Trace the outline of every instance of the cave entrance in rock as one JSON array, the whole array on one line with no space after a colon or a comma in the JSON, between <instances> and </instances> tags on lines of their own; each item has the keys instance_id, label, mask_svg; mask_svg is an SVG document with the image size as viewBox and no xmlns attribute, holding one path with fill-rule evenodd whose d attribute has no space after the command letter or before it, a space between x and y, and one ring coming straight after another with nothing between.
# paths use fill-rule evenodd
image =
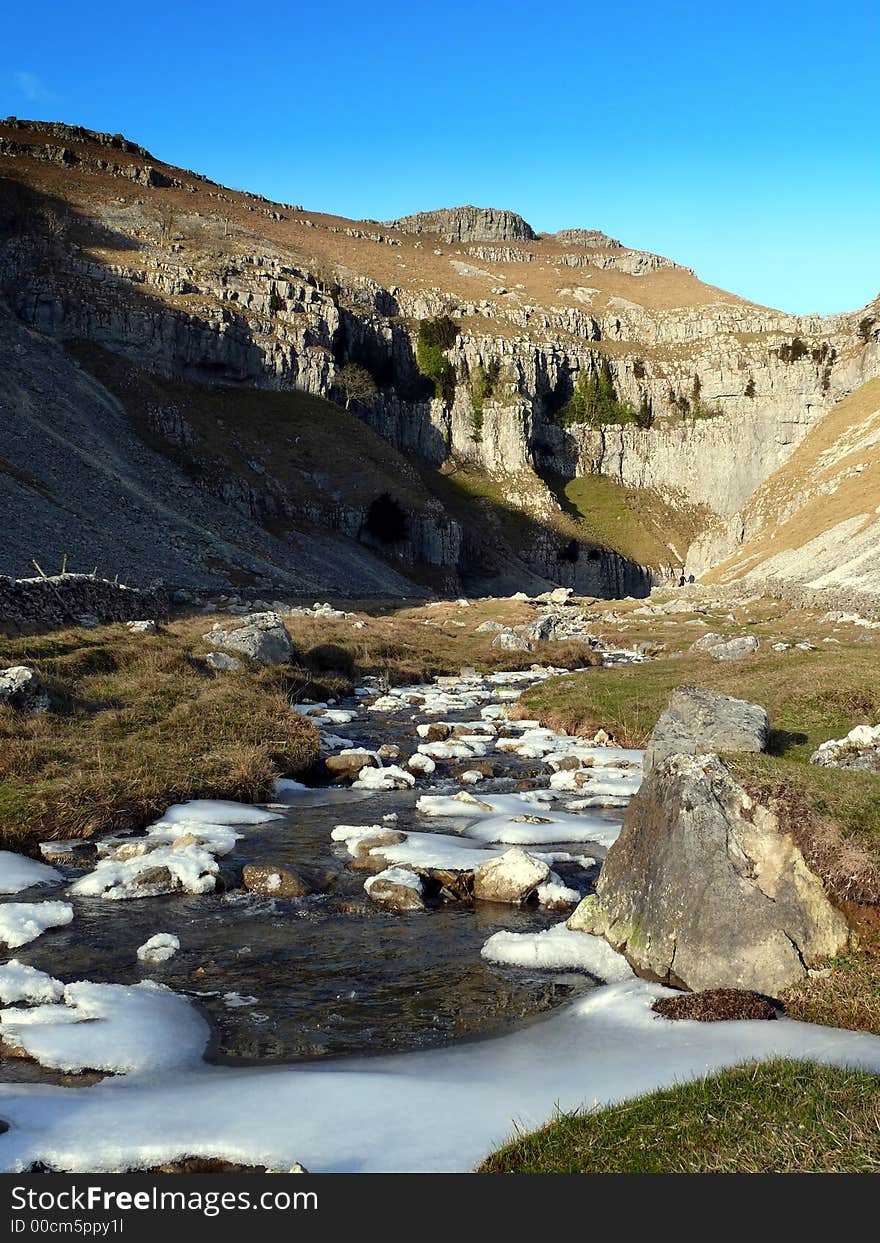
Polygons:
<instances>
[{"instance_id":1,"label":"cave entrance in rock","mask_svg":"<svg viewBox=\"0 0 880 1243\"><path fill-rule=\"evenodd\" d=\"M385 492L371 502L367 512L365 526L368 533L381 543L392 544L403 542L408 537L409 523L406 511L389 493Z\"/></svg>"}]
</instances>

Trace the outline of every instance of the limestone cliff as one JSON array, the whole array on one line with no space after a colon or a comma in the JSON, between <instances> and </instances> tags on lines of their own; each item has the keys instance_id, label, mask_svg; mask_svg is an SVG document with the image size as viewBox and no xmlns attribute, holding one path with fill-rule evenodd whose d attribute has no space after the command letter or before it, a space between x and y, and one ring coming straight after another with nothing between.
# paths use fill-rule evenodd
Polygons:
<instances>
[{"instance_id":1,"label":"limestone cliff","mask_svg":"<svg viewBox=\"0 0 880 1243\"><path fill-rule=\"evenodd\" d=\"M468 571L474 505L453 518L437 470L493 482L497 499L479 504L505 547L482 581L516 582L529 574L605 594L646 588L681 565L687 551L677 525L648 563L636 561L622 544L592 537L579 516L567 513L561 486L604 476L622 489L643 492L701 523L702 537L691 560L701 569L728 552L743 535L742 514L757 491L839 401L880 372L871 310L823 318L784 315L704 285L684 266L627 247L594 229L539 236L514 212L469 207L421 214L384 225L348 221L224 188L195 173L170 167L133 142L58 124L6 121L0 130L0 286L17 318L41 336L63 342L85 341L126 355L132 365L199 388L296 392L334 403L392 445L419 474L424 498L409 512L407 540L380 553L408 569L432 565L455 576ZM369 543L363 512L346 518L343 505L302 506L294 479L267 486L238 468L219 488L261 520L329 522L347 538ZM179 408L152 423L179 459ZM439 354L428 356L423 339L433 323L451 324ZM589 406L591 386L604 392L602 409ZM512 508L524 516L517 526L504 516Z\"/></svg>"}]
</instances>

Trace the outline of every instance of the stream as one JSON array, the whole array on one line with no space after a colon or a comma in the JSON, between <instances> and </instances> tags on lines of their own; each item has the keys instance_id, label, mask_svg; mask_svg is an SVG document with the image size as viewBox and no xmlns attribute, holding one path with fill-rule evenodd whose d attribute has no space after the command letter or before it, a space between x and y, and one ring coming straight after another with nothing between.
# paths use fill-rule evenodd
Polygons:
<instances>
[{"instance_id":1,"label":"stream","mask_svg":"<svg viewBox=\"0 0 880 1243\"><path fill-rule=\"evenodd\" d=\"M410 914L392 913L369 901L363 887L369 872L353 869L345 844L330 839L337 824L389 825L402 832L454 834L469 823L469 816L439 819L421 814L415 805L423 794L453 795L465 788L448 773L462 762L449 760L410 789L370 791L343 785L284 790L271 808L281 817L257 825L235 825L242 835L220 865L222 891L110 901L100 897L73 897L74 917L69 925L51 930L13 953L21 961L61 979L127 984L152 979L189 998L209 1022L212 1037L205 1056L210 1063L244 1065L421 1048L504 1029L593 987L596 980L580 971L519 970L489 963L479 951L496 931L539 932L565 917L535 904L446 904ZM496 712L501 729L522 687L554 671L485 678L467 684L467 704L455 707L458 679L398 690L396 709L368 710L377 688L362 687L354 699L328 707L330 717L353 717L348 721L318 719L326 752L354 745L374 750L392 743L411 753L420 742L416 727L440 720L453 726ZM541 761L494 749L486 738L495 775L470 788L479 799L546 788L552 769ZM290 900L242 891L240 877L244 864L302 868L323 876L328 892ZM585 837L583 843L561 842L557 850L578 861L555 865L567 884L583 894L591 889L604 848ZM76 1082L27 1060L5 1059L2 1077L7 1081ZM178 936L181 949L165 963L140 963L136 949L158 931ZM2 902L72 895L36 889L2 898ZM595 812L613 834L622 812L597 808ZM66 883L78 880L83 870L60 867Z\"/></svg>"}]
</instances>

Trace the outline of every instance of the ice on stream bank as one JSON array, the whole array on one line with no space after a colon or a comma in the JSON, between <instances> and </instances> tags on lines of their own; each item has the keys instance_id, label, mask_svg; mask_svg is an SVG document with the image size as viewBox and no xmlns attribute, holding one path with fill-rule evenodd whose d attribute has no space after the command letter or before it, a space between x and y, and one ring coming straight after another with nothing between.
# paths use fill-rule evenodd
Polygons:
<instances>
[{"instance_id":1,"label":"ice on stream bank","mask_svg":"<svg viewBox=\"0 0 880 1243\"><path fill-rule=\"evenodd\" d=\"M73 907L69 903L61 901L45 901L32 903L14 902L0 905L0 941L10 949L14 949L33 941L49 929L69 924L73 918Z\"/></svg>"},{"instance_id":2,"label":"ice on stream bank","mask_svg":"<svg viewBox=\"0 0 880 1243\"><path fill-rule=\"evenodd\" d=\"M671 991L634 979L605 986L510 1035L408 1054L333 1060L287 1067L239 1069L201 1066L186 1072L177 1060L177 1073L113 1081L78 1089L26 1084L0 1084L0 1115L11 1128L0 1137L0 1169L17 1172L37 1160L62 1169L97 1172L151 1166L188 1155L214 1156L286 1169L297 1159L314 1172L466 1172L520 1127L533 1130L561 1111L608 1104L756 1058L795 1057L880 1072L880 1037L819 1027L788 1020L708 1023L669 1021L650 1010L654 999ZM163 1047L191 1057L199 1035L186 1024L179 1030L176 1011L160 1034ZM146 1041L152 1028L141 1025Z\"/></svg>"},{"instance_id":3,"label":"ice on stream bank","mask_svg":"<svg viewBox=\"0 0 880 1243\"><path fill-rule=\"evenodd\" d=\"M61 999L64 989L64 985L46 973L16 959L12 959L0 966L0 1003L7 1005L22 1002L34 1003L55 1002Z\"/></svg>"},{"instance_id":4,"label":"ice on stream bank","mask_svg":"<svg viewBox=\"0 0 880 1243\"><path fill-rule=\"evenodd\" d=\"M501 930L490 937L483 946L481 953L486 960L502 965L547 970L571 970L582 971L600 980L614 982L633 978L632 970L624 957L614 951L604 939L583 932L571 931L564 922L537 933L518 933Z\"/></svg>"},{"instance_id":5,"label":"ice on stream bank","mask_svg":"<svg viewBox=\"0 0 880 1243\"><path fill-rule=\"evenodd\" d=\"M20 1049L46 1067L67 1072L87 1070L107 1071L125 1075L177 1071L185 1067L198 1067L209 1036L208 1024L185 998L151 980L131 986L80 981L65 986L59 1003L0 1010L0 1039Z\"/></svg>"},{"instance_id":6,"label":"ice on stream bank","mask_svg":"<svg viewBox=\"0 0 880 1243\"><path fill-rule=\"evenodd\" d=\"M0 895L15 894L32 887L60 884L63 879L62 875L54 868L22 855L8 851L0 850Z\"/></svg>"}]
</instances>

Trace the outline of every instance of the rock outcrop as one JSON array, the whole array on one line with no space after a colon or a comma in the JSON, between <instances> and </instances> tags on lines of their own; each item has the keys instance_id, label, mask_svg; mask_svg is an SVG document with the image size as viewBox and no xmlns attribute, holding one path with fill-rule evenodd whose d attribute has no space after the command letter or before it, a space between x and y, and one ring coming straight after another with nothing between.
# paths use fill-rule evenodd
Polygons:
<instances>
[{"instance_id":1,"label":"rock outcrop","mask_svg":"<svg viewBox=\"0 0 880 1243\"><path fill-rule=\"evenodd\" d=\"M826 741L820 745L811 757L810 763L824 767L834 767L865 772L880 773L880 726L859 725L855 727L842 739Z\"/></svg>"},{"instance_id":2,"label":"rock outcrop","mask_svg":"<svg viewBox=\"0 0 880 1243\"><path fill-rule=\"evenodd\" d=\"M407 233L437 233L449 244L456 243L490 241L534 241L537 236L531 227L519 214L507 210L491 208L480 208L468 205L462 207L441 209L417 213L389 222L389 226Z\"/></svg>"},{"instance_id":3,"label":"rock outcrop","mask_svg":"<svg viewBox=\"0 0 880 1243\"><path fill-rule=\"evenodd\" d=\"M775 995L848 946L851 937L845 918L829 901L821 880L808 868L800 851L771 810L751 800L716 755L673 755L654 767L627 811L620 837L609 851L594 894L584 900L567 923L570 928L601 935L624 954L636 972L647 978L690 989L735 988Z\"/></svg>"},{"instance_id":4,"label":"rock outcrop","mask_svg":"<svg viewBox=\"0 0 880 1243\"><path fill-rule=\"evenodd\" d=\"M242 618L240 626L230 629L215 628L203 637L213 645L240 653L261 664L268 665L289 664L295 655L294 645L281 616L275 612L253 613Z\"/></svg>"},{"instance_id":5,"label":"rock outcrop","mask_svg":"<svg viewBox=\"0 0 880 1243\"><path fill-rule=\"evenodd\" d=\"M769 733L769 721L765 708L709 689L689 686L678 688L671 692L667 705L657 722L646 747L644 762L645 774L669 754L704 754L710 752L760 752L766 749Z\"/></svg>"},{"instance_id":6,"label":"rock outcrop","mask_svg":"<svg viewBox=\"0 0 880 1243\"><path fill-rule=\"evenodd\" d=\"M0 706L9 707L21 712L36 713L48 711L50 700L48 690L37 672L26 666L12 666L5 669L0 669Z\"/></svg>"}]
</instances>

